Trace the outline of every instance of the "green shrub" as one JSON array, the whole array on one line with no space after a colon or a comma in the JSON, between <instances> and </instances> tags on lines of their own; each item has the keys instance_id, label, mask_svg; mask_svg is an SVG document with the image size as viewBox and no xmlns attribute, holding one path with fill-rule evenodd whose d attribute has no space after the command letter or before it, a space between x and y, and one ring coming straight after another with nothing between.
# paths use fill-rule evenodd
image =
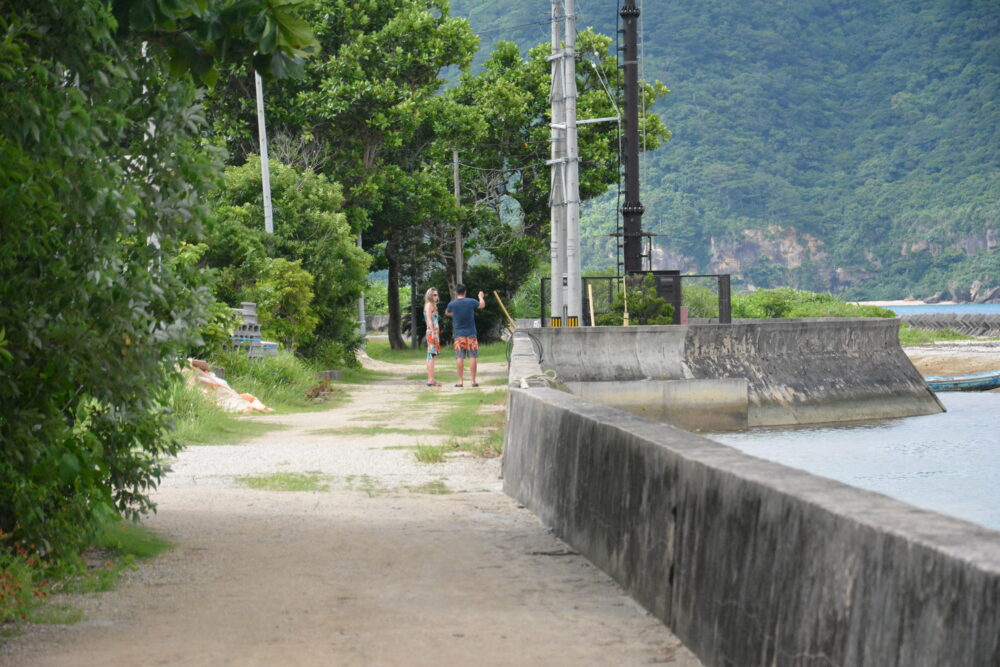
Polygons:
<instances>
[{"instance_id":1,"label":"green shrub","mask_svg":"<svg viewBox=\"0 0 1000 667\"><path fill-rule=\"evenodd\" d=\"M596 324L600 326L622 326L623 318L627 299L630 326L671 324L673 320L673 306L656 294L655 279L651 274L646 274L638 285L629 287L627 295L619 292L611 305L611 312L595 316Z\"/></svg>"},{"instance_id":2,"label":"green shrub","mask_svg":"<svg viewBox=\"0 0 1000 667\"><path fill-rule=\"evenodd\" d=\"M938 341L967 340L971 337L951 329L929 331L914 328L905 323L901 323L899 332L900 344L905 346L912 345L930 344Z\"/></svg>"},{"instance_id":3,"label":"green shrub","mask_svg":"<svg viewBox=\"0 0 1000 667\"><path fill-rule=\"evenodd\" d=\"M317 343L312 349L312 359L322 370L348 367L353 368L359 367L359 363L354 351L354 345L348 346L339 342L327 339Z\"/></svg>"},{"instance_id":4,"label":"green shrub","mask_svg":"<svg viewBox=\"0 0 1000 667\"><path fill-rule=\"evenodd\" d=\"M374 281L367 285L364 292L365 298L365 310L366 314L375 315L389 315L388 302L388 286L386 282L378 281ZM411 299L411 289L409 285L401 285L399 289L399 299L404 308L409 306Z\"/></svg>"},{"instance_id":5,"label":"green shrub","mask_svg":"<svg viewBox=\"0 0 1000 667\"><path fill-rule=\"evenodd\" d=\"M549 276L551 270L548 264L544 263L536 267L525 279L509 302L505 304L513 318L538 318L541 312L540 299L540 287L542 278Z\"/></svg>"},{"instance_id":6,"label":"green shrub","mask_svg":"<svg viewBox=\"0 0 1000 667\"><path fill-rule=\"evenodd\" d=\"M314 281L313 276L302 267L301 260L289 261L282 258L273 258L265 263L263 272L250 292L249 297L257 303L262 336L276 339L288 350L294 352L299 346L314 340L314 331L319 321L311 305L314 297L312 288Z\"/></svg>"},{"instance_id":7,"label":"green shrub","mask_svg":"<svg viewBox=\"0 0 1000 667\"><path fill-rule=\"evenodd\" d=\"M682 284L682 291L683 305L688 307L688 318L719 318L719 311L718 294L704 285L692 284Z\"/></svg>"},{"instance_id":8,"label":"green shrub","mask_svg":"<svg viewBox=\"0 0 1000 667\"><path fill-rule=\"evenodd\" d=\"M40 570L23 548L19 554L8 551L4 544L0 549L0 624L24 618L40 596L44 595L47 587L39 581ZM0 540L9 537L0 531Z\"/></svg>"},{"instance_id":9,"label":"green shrub","mask_svg":"<svg viewBox=\"0 0 1000 667\"><path fill-rule=\"evenodd\" d=\"M276 213L273 235L264 231L260 159L251 156L247 164L225 170L225 185L214 196L215 214L207 228L207 249L202 262L215 269L215 295L233 306L244 300L252 301L262 276L275 271L268 266L272 258L301 263L300 268L312 276L310 311L318 320L315 326L315 342L331 340L346 346L357 345L357 300L364 288L371 258L360 249L342 211L343 199L340 186L332 182L324 175L287 166L275 161L270 162L272 196ZM305 294L300 275L292 279L287 266L280 270L284 277L276 281L283 285L297 285L292 291L298 328L304 328L301 301ZM270 325L282 316L280 304L289 300L289 293L269 297L277 307ZM272 315L262 312L262 320Z\"/></svg>"},{"instance_id":10,"label":"green shrub","mask_svg":"<svg viewBox=\"0 0 1000 667\"><path fill-rule=\"evenodd\" d=\"M815 293L786 288L763 289L747 294L734 296L732 301L734 318L804 318L827 317L872 317L891 318L895 316L892 311L874 306L850 304L829 293Z\"/></svg>"}]
</instances>

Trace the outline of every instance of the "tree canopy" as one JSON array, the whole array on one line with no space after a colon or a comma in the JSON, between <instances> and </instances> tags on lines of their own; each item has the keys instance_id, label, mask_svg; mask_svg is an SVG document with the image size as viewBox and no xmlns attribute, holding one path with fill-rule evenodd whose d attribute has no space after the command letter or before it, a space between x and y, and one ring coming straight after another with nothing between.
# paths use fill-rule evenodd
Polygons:
<instances>
[{"instance_id":1,"label":"tree canopy","mask_svg":"<svg viewBox=\"0 0 1000 667\"><path fill-rule=\"evenodd\" d=\"M270 55L271 75L285 74L284 64L300 59L309 50L310 32L294 23L296 2L245 1L237 12L230 2L55 0L39 0L29 3L5 3L0 14L0 94L5 112L0 120L0 295L0 442L0 529L5 535L4 549L16 545L45 554L67 554L82 545L101 516L141 512L152 506L147 495L163 473L163 456L177 451L167 432L171 415L161 399L178 355L195 344L211 297L193 263L184 261L184 239L198 237L208 212L202 195L215 185L221 155L202 142L203 114L195 81L210 79L210 69L256 54Z\"/></svg>"},{"instance_id":2,"label":"tree canopy","mask_svg":"<svg viewBox=\"0 0 1000 667\"><path fill-rule=\"evenodd\" d=\"M764 286L789 285L862 297L901 297L909 293L926 296L955 284L966 289L974 280L1000 282L1000 152L1000 5L990 0L851 0L836 3L812 0L780 5L762 0L724 0L710 4L646 2L642 14L641 67L648 79L663 79L673 92L651 108L663 116L674 135L670 143L649 153L643 171L644 230L656 233L662 268L699 272L736 268L736 279ZM487 60L493 40L514 39L523 49L539 40L544 9L512 0L454 0L453 14L469 17L473 29L482 32L485 44L476 61ZM610 192L584 209L582 255L591 270L614 265L614 251L601 237L616 228L616 193ZM615 2L577 0L579 21L613 35L617 19ZM755 240L767 236L794 239L801 250Z\"/></svg>"}]
</instances>

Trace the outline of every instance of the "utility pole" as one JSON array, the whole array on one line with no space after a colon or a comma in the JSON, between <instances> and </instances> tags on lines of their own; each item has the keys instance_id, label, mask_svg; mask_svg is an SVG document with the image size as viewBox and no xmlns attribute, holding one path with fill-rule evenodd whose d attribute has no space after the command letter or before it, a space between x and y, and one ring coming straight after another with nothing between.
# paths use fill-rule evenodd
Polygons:
<instances>
[{"instance_id":1,"label":"utility pole","mask_svg":"<svg viewBox=\"0 0 1000 667\"><path fill-rule=\"evenodd\" d=\"M263 84L260 74L255 71L256 99L261 165L265 230L267 234L273 234L273 213L271 199L271 192L269 176L269 166L263 95Z\"/></svg>"},{"instance_id":2,"label":"utility pole","mask_svg":"<svg viewBox=\"0 0 1000 667\"><path fill-rule=\"evenodd\" d=\"M565 302L564 282L566 271L565 241L566 237L565 173L565 94L563 82L564 72L560 22L564 18L562 0L552 0L551 19L551 54L549 58L551 65L551 121L550 128L551 154L550 222L551 303L550 322L552 327L562 327Z\"/></svg>"},{"instance_id":3,"label":"utility pole","mask_svg":"<svg viewBox=\"0 0 1000 667\"><path fill-rule=\"evenodd\" d=\"M357 302L358 308L358 319L359 327L358 327L362 350L366 349L366 336L367 332L365 306L364 294L364 290L362 290ZM362 236L359 231L357 242L357 247L362 250Z\"/></svg>"},{"instance_id":4,"label":"utility pole","mask_svg":"<svg viewBox=\"0 0 1000 667\"><path fill-rule=\"evenodd\" d=\"M463 284L464 264L464 242L463 238L461 217L456 221L455 234L455 285ZM461 208L459 170L459 161L457 149L453 149L453 181L454 195L457 207Z\"/></svg>"},{"instance_id":5,"label":"utility pole","mask_svg":"<svg viewBox=\"0 0 1000 667\"><path fill-rule=\"evenodd\" d=\"M576 22L574 0L565 0L565 39L563 51L563 81L565 97L566 149L565 175L566 185L565 197L566 235L566 297L567 327L579 327L582 308L580 243L579 153L577 127L576 44Z\"/></svg>"},{"instance_id":6,"label":"utility pole","mask_svg":"<svg viewBox=\"0 0 1000 667\"><path fill-rule=\"evenodd\" d=\"M639 184L639 137L638 24L640 12L634 0L625 0L620 13L623 20L624 44L623 78L624 96L623 110L625 131L623 145L623 157L625 181L625 201L622 207L623 227L624 270L626 275L642 271L642 216L644 208L640 201Z\"/></svg>"}]
</instances>

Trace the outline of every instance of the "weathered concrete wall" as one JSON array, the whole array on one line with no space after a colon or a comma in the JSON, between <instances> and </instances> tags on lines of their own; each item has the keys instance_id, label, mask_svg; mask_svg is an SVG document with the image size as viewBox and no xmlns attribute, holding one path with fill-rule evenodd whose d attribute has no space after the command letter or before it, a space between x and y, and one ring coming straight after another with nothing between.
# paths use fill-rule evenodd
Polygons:
<instances>
[{"instance_id":1,"label":"weathered concrete wall","mask_svg":"<svg viewBox=\"0 0 1000 667\"><path fill-rule=\"evenodd\" d=\"M748 382L744 379L723 378L707 380L648 380L624 382L566 382L565 386L571 393L586 400L601 403L688 430L717 432L746 430L748 426Z\"/></svg>"},{"instance_id":2,"label":"weathered concrete wall","mask_svg":"<svg viewBox=\"0 0 1000 667\"><path fill-rule=\"evenodd\" d=\"M678 429L543 387L529 340L518 335L511 368L511 394L503 465L504 491L535 512L556 534L614 577L628 592L666 624L709 666L836 665L887 667L1000 665L1000 533L909 506L901 502L760 459Z\"/></svg>"},{"instance_id":3,"label":"weathered concrete wall","mask_svg":"<svg viewBox=\"0 0 1000 667\"><path fill-rule=\"evenodd\" d=\"M900 417L941 412L943 408L898 344L898 320L832 318L805 320L746 320L730 325L717 324L674 326L547 328L524 330L538 342L542 368L555 371L563 383L622 381L745 378L748 383L748 422L750 426L801 424Z\"/></svg>"}]
</instances>

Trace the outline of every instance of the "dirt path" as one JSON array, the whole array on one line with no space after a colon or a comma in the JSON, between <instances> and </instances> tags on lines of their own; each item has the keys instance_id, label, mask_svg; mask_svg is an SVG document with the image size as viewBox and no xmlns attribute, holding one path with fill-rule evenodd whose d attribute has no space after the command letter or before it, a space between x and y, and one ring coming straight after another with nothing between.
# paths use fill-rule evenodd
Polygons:
<instances>
[{"instance_id":1,"label":"dirt path","mask_svg":"<svg viewBox=\"0 0 1000 667\"><path fill-rule=\"evenodd\" d=\"M421 381L400 379L421 371L414 366L397 368L396 381L353 388L350 403L330 411L266 417L287 427L239 446L195 447L183 453L155 497L161 509L147 523L174 543L175 548L133 572L114 592L74 598L87 618L74 626L35 626L5 644L0 655L2 665L577 665L666 663L688 667L700 664L668 630L624 595L614 582L550 534L535 517L500 492L499 461L454 456L439 464L418 464L409 445L438 443L444 436L384 432L388 429L429 429L439 408L417 397L430 391L445 394L475 389L427 389ZM327 491L281 492L248 489L237 481L241 476L313 471L329 476ZM329 430L379 423L382 433L362 435ZM501 378L505 366L484 364L480 379Z\"/></svg>"}]
</instances>

